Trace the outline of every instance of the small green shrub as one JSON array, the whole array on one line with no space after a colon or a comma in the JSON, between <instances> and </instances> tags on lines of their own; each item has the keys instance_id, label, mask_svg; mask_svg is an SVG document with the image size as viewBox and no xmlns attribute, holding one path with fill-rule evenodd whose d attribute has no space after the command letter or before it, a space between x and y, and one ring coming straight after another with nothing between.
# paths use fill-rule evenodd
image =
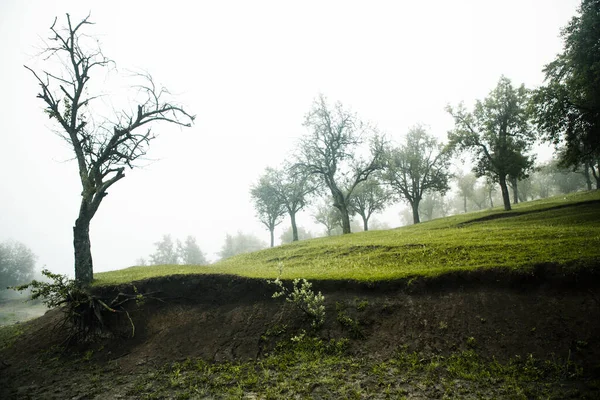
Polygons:
<instances>
[{"instance_id":1,"label":"small green shrub","mask_svg":"<svg viewBox=\"0 0 600 400\"><path fill-rule=\"evenodd\" d=\"M468 337L466 340L466 344L468 348L472 349L476 347L477 343L476 344L476 339L473 337Z\"/></svg>"},{"instance_id":2,"label":"small green shrub","mask_svg":"<svg viewBox=\"0 0 600 400\"><path fill-rule=\"evenodd\" d=\"M322 326L325 320L325 308L324 304L325 298L321 292L315 293L312 289L312 284L305 279L294 279L291 290L285 287L283 283L278 276L274 281L267 280L268 283L273 284L279 288L272 296L274 298L285 297L286 301L291 303L306 314L311 320L311 326L316 329Z\"/></svg>"},{"instance_id":3,"label":"small green shrub","mask_svg":"<svg viewBox=\"0 0 600 400\"><path fill-rule=\"evenodd\" d=\"M365 310L369 304L368 300L365 299L361 300L355 299L356 303L357 303L356 306L357 311L361 311L361 312Z\"/></svg>"},{"instance_id":4,"label":"small green shrub","mask_svg":"<svg viewBox=\"0 0 600 400\"><path fill-rule=\"evenodd\" d=\"M337 315L337 320L341 325L349 330L351 336L356 339L364 339L365 336L361 329L358 321L352 318L345 312L340 310Z\"/></svg>"},{"instance_id":5,"label":"small green shrub","mask_svg":"<svg viewBox=\"0 0 600 400\"><path fill-rule=\"evenodd\" d=\"M289 340L285 340L278 342L275 350L275 354L300 357L303 356L309 359L313 359L317 356L324 355L337 356L341 356L347 351L349 344L349 340L345 338L325 340L307 333L305 330L301 330L298 334L291 336Z\"/></svg>"}]
</instances>

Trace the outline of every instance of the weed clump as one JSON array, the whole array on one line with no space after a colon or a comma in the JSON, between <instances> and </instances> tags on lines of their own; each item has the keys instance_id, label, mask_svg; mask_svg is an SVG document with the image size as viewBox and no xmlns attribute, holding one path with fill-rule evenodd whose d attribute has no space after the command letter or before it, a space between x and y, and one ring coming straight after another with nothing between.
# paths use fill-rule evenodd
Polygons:
<instances>
[{"instance_id":1,"label":"weed clump","mask_svg":"<svg viewBox=\"0 0 600 400\"><path fill-rule=\"evenodd\" d=\"M294 279L291 290L286 287L279 277L273 281L267 280L268 283L276 285L278 289L271 297L274 298L285 297L286 301L291 303L307 315L311 320L311 326L316 329L322 326L325 320L325 308L324 304L325 298L321 292L315 293L312 289L312 284L305 279Z\"/></svg>"}]
</instances>

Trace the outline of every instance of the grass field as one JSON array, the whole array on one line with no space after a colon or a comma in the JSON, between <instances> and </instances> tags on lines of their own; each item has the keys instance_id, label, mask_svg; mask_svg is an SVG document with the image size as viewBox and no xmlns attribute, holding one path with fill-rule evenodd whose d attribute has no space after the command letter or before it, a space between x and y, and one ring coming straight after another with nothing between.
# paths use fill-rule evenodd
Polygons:
<instances>
[{"instance_id":1,"label":"grass field","mask_svg":"<svg viewBox=\"0 0 600 400\"><path fill-rule=\"evenodd\" d=\"M526 271L541 263L552 263L576 269L592 267L600 263L600 191L590 191L517 204L512 211L506 212L498 208L437 219L416 225L383 231L364 232L347 235L307 240L230 258L208 266L182 266L178 265L134 267L96 274L95 285L119 284L152 277L179 274L231 274L260 278L276 278L282 268L282 278L333 279L368 281L386 280L417 276L435 276L449 272L489 268L505 268Z\"/></svg>"}]
</instances>

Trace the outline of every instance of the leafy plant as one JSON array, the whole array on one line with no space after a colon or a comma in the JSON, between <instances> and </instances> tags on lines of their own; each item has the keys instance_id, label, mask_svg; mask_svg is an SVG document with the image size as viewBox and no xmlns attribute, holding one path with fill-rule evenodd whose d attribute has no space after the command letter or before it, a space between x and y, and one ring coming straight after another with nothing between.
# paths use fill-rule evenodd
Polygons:
<instances>
[{"instance_id":1,"label":"leafy plant","mask_svg":"<svg viewBox=\"0 0 600 400\"><path fill-rule=\"evenodd\" d=\"M340 310L337 315L337 320L341 325L349 330L352 337L356 339L364 339L365 335L360 328L359 322L351 317L344 311Z\"/></svg>"},{"instance_id":2,"label":"leafy plant","mask_svg":"<svg viewBox=\"0 0 600 400\"><path fill-rule=\"evenodd\" d=\"M67 343L73 339L80 340L90 339L107 331L107 316L113 314L122 313L126 315L131 325L131 336L135 335L135 326L128 312L124 307L126 303L132 300L139 304L144 301L144 295L140 294L134 285L134 294L119 293L112 301L106 300L92 294L73 280L64 275L55 274L44 268L42 273L49 281L40 281L34 280L29 283L11 288L18 291L31 289L31 300L41 299L44 304L50 308L62 307L64 313L63 326L67 324L70 331Z\"/></svg>"},{"instance_id":3,"label":"leafy plant","mask_svg":"<svg viewBox=\"0 0 600 400\"><path fill-rule=\"evenodd\" d=\"M279 288L271 297L274 298L285 297L286 301L291 303L306 314L311 320L311 326L316 329L323 325L325 318L325 308L324 304L325 298L321 292L315 293L312 289L312 284L305 279L294 279L291 290L286 287L279 277L273 281L267 280L268 283L273 284Z\"/></svg>"},{"instance_id":4,"label":"leafy plant","mask_svg":"<svg viewBox=\"0 0 600 400\"><path fill-rule=\"evenodd\" d=\"M471 336L466 339L466 344L468 348L472 348L471 349L476 347L477 343L475 338Z\"/></svg>"},{"instance_id":5,"label":"leafy plant","mask_svg":"<svg viewBox=\"0 0 600 400\"><path fill-rule=\"evenodd\" d=\"M365 310L369 304L368 300L367 299L359 300L358 298L354 300L356 301L356 307L357 311L361 311L361 312Z\"/></svg>"}]
</instances>

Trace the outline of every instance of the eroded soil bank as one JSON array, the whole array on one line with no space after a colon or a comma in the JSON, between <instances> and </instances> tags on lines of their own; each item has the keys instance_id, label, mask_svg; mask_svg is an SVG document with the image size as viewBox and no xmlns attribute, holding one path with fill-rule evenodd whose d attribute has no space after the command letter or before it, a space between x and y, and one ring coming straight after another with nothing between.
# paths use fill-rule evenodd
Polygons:
<instances>
[{"instance_id":1,"label":"eroded soil bank","mask_svg":"<svg viewBox=\"0 0 600 400\"><path fill-rule=\"evenodd\" d=\"M421 354L444 355L471 349L486 359L508 360L517 355L577 364L584 372L578 379L586 382L598 380L600 372L600 293L597 275L568 274L549 265L540 267L530 274L512 274L500 271L448 275L441 278L408 280L370 284L345 281L313 282L315 291L322 291L326 299L326 322L316 335L326 340L349 338L348 352L354 356L387 360L400 348ZM188 275L159 278L134 283L138 293L152 293L144 302L129 311L136 328L132 339L130 322L122 315L117 322L118 336L61 351L60 346L66 335L57 327L61 314L57 309L19 327L21 333L10 347L0 352L0 398L139 398L130 391L136 377L173 362L199 358L212 362L257 360L273 350L277 343L310 328L302 312L280 299L270 298L275 288L262 280L219 275ZM121 291L133 292L133 285L95 289L98 294L109 298Z\"/></svg>"}]
</instances>

